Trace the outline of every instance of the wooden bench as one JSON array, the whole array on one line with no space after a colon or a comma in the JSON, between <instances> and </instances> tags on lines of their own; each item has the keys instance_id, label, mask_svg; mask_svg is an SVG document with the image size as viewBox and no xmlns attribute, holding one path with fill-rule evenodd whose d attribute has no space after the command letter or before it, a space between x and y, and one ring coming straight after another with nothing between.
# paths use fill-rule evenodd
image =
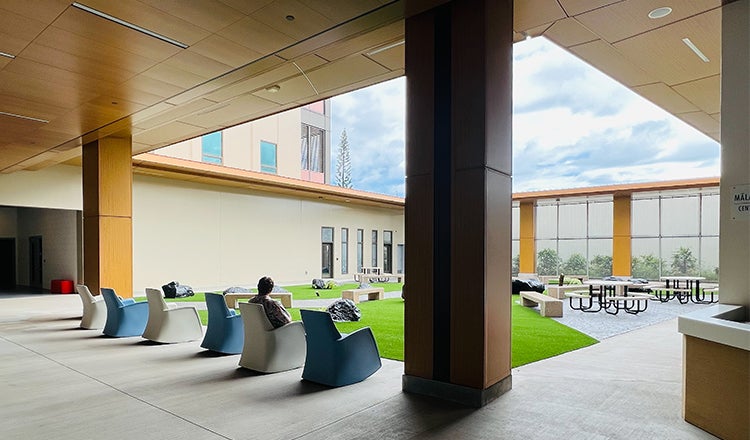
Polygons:
<instances>
[{"instance_id":1,"label":"wooden bench","mask_svg":"<svg viewBox=\"0 0 750 440\"><path fill-rule=\"evenodd\" d=\"M235 308L238 299L250 299L258 295L256 293L225 293L224 296L226 303L229 308ZM268 294L271 298L275 299L279 299L284 307L292 307L292 294L288 292L273 292Z\"/></svg>"},{"instance_id":2,"label":"wooden bench","mask_svg":"<svg viewBox=\"0 0 750 440\"><path fill-rule=\"evenodd\" d=\"M355 289L347 290L342 290L342 299L351 299L354 303L358 303L360 295L368 294L368 300L380 300L384 299L384 288L376 288Z\"/></svg>"},{"instance_id":3,"label":"wooden bench","mask_svg":"<svg viewBox=\"0 0 750 440\"><path fill-rule=\"evenodd\" d=\"M390 278L396 278L396 282L402 282L404 278L404 274L398 274L382 273L378 274L370 273L358 273L354 275L354 280L357 282L366 282L370 283L377 282L386 282L390 281Z\"/></svg>"},{"instance_id":4,"label":"wooden bench","mask_svg":"<svg viewBox=\"0 0 750 440\"><path fill-rule=\"evenodd\" d=\"M522 305L528 307L534 307L538 304L540 308L540 315L547 317L563 317L563 302L560 300L547 295L532 291L521 291L520 294L522 301Z\"/></svg>"}]
</instances>

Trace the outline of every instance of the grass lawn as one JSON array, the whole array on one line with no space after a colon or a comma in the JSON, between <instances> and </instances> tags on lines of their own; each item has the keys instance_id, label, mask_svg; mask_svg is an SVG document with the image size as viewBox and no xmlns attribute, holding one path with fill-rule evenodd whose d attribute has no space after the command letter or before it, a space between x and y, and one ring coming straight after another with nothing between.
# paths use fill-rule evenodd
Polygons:
<instances>
[{"instance_id":1,"label":"grass lawn","mask_svg":"<svg viewBox=\"0 0 750 440\"><path fill-rule=\"evenodd\" d=\"M515 367L595 344L597 340L548 318L540 316L537 311L517 304L518 296L514 294L512 310L512 367ZM398 298L379 301L370 301L359 303L359 307L362 313L362 319L357 322L336 323L337 328L345 334L366 326L371 327L382 357L396 360L403 361L403 327L404 301ZM288 309L294 320L300 320L299 308ZM199 311L203 325L207 323L207 311Z\"/></svg>"}]
</instances>

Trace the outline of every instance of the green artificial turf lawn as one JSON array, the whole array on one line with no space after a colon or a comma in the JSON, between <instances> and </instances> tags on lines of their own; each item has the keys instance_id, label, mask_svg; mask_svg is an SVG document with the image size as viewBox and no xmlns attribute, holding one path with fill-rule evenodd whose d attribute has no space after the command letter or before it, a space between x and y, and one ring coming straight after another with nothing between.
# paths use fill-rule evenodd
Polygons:
<instances>
[{"instance_id":1,"label":"green artificial turf lawn","mask_svg":"<svg viewBox=\"0 0 750 440\"><path fill-rule=\"evenodd\" d=\"M357 283L345 283L337 286L331 289L315 289L309 285L281 286L285 289L291 292L294 300L321 299L327 299L340 298L343 290L355 289L360 285ZM205 295L201 292L196 292L193 296L178 298L170 298L164 299L168 302L205 302ZM404 283L370 283L371 286L384 288L385 292L396 291L401 291ZM145 294L135 298L138 300L145 300ZM319 292L320 296L315 295L315 291ZM252 290L257 292L257 289Z\"/></svg>"},{"instance_id":2,"label":"green artificial turf lawn","mask_svg":"<svg viewBox=\"0 0 750 440\"><path fill-rule=\"evenodd\" d=\"M536 310L524 307L515 302L519 300L518 295L514 295L512 301L512 368L595 344L597 340L548 318L540 316ZM400 297L378 301L368 301L357 304L362 313L362 319L357 322L335 323L341 333L348 333L366 326L370 326L377 341L381 357L403 361L403 324L404 302ZM301 320L299 308L288 309L294 320ZM203 325L207 323L207 311L199 311Z\"/></svg>"}]
</instances>

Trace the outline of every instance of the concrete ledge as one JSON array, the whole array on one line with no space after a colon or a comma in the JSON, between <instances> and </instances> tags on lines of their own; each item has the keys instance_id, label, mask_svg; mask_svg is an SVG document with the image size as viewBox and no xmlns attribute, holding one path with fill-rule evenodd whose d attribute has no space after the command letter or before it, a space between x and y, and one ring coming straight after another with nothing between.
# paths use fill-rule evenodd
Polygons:
<instances>
[{"instance_id":1,"label":"concrete ledge","mask_svg":"<svg viewBox=\"0 0 750 440\"><path fill-rule=\"evenodd\" d=\"M402 388L404 392L424 395L476 408L481 408L508 391L512 388L512 376L510 375L486 389L481 390L460 385L423 378L415 376L402 375Z\"/></svg>"}]
</instances>

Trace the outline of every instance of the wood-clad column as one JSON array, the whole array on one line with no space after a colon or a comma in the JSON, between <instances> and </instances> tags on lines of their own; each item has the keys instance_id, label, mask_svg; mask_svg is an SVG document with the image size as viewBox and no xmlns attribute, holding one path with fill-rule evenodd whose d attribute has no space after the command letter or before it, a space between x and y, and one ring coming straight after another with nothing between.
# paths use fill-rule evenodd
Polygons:
<instances>
[{"instance_id":1,"label":"wood-clad column","mask_svg":"<svg viewBox=\"0 0 750 440\"><path fill-rule=\"evenodd\" d=\"M536 266L535 225L535 202L531 201L525 201L520 203L520 222L519 233L520 257L519 272L524 273L536 273Z\"/></svg>"},{"instance_id":2,"label":"wood-clad column","mask_svg":"<svg viewBox=\"0 0 750 440\"><path fill-rule=\"evenodd\" d=\"M631 276L631 251L632 247L631 238L631 194L616 194L613 199L613 251L612 274L616 276Z\"/></svg>"},{"instance_id":3,"label":"wood-clad column","mask_svg":"<svg viewBox=\"0 0 750 440\"><path fill-rule=\"evenodd\" d=\"M93 293L98 294L101 287L113 287L119 295L125 297L132 297L133 266L132 261L132 202L131 137L108 137L83 145L83 193L84 281Z\"/></svg>"},{"instance_id":4,"label":"wood-clad column","mask_svg":"<svg viewBox=\"0 0 750 440\"><path fill-rule=\"evenodd\" d=\"M512 0L456 0L406 19L407 130L407 181L405 217L407 251L405 264L409 279L407 283L405 318L405 372L403 384L404 391L430 395L474 406L482 406L510 388L510 310L511 226Z\"/></svg>"},{"instance_id":5,"label":"wood-clad column","mask_svg":"<svg viewBox=\"0 0 750 440\"><path fill-rule=\"evenodd\" d=\"M748 122L750 115L750 0L740 0L723 6L722 18L721 105L720 251L720 303L744 306L745 322L750 312L750 270L750 213L743 208L744 195L750 194L750 129ZM683 412L685 420L723 439L748 440L750 435L750 351L743 348L746 344L730 345L716 336L726 332L716 328L720 326L712 320L703 325L701 331L684 337L683 378ZM734 337L741 341L739 333Z\"/></svg>"}]
</instances>

